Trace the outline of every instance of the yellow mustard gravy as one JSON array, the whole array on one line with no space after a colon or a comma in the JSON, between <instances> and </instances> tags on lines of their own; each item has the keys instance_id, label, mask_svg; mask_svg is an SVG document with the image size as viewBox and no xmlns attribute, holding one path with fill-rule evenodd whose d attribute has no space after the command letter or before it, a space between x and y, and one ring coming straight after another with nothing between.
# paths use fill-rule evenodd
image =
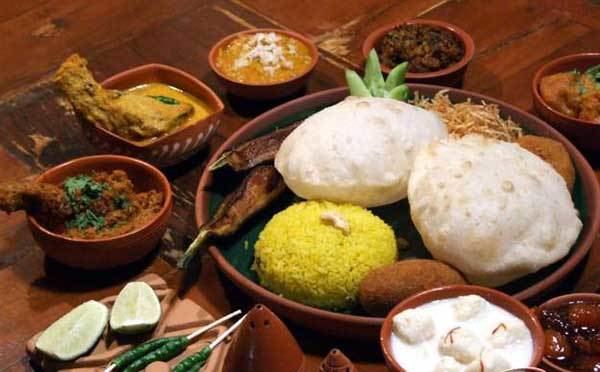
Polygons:
<instances>
[{"instance_id":1,"label":"yellow mustard gravy","mask_svg":"<svg viewBox=\"0 0 600 372\"><path fill-rule=\"evenodd\" d=\"M148 83L129 88L128 92L140 95L149 96L161 96L174 99L180 102L184 102L192 105L194 110L192 115L187 118L183 123L171 130L172 132L184 127L191 125L213 113L212 108L206 103L200 99L184 91L169 85L161 83ZM152 139L140 141L141 142L153 141L155 138Z\"/></svg>"},{"instance_id":2,"label":"yellow mustard gravy","mask_svg":"<svg viewBox=\"0 0 600 372\"><path fill-rule=\"evenodd\" d=\"M264 84L275 83L289 80L305 72L309 67L312 61L312 57L308 46L299 40L280 33L269 32L271 33L258 33L239 36L218 50L215 63L218 69L229 78L239 82L253 84Z\"/></svg>"}]
</instances>

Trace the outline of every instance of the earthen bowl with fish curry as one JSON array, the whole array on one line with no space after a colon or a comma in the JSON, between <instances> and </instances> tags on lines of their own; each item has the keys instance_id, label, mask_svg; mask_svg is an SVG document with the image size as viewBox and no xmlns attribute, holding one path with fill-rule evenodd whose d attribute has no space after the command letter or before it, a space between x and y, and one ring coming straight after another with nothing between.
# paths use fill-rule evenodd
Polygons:
<instances>
[{"instance_id":1,"label":"earthen bowl with fish curry","mask_svg":"<svg viewBox=\"0 0 600 372\"><path fill-rule=\"evenodd\" d=\"M173 165L191 156L204 146L218 127L224 106L218 96L206 85L191 75L173 67L160 64L150 64L137 67L121 72L98 84L87 67L87 60L77 55L71 55L59 68L54 78L58 86L65 94L81 121L83 131L98 151L136 157L161 167Z\"/></svg>"}]
</instances>

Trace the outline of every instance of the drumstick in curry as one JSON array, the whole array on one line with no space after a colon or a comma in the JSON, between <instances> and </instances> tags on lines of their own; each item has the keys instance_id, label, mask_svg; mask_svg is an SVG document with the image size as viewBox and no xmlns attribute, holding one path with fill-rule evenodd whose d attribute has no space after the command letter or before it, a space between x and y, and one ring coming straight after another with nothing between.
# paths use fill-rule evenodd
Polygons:
<instances>
[{"instance_id":1,"label":"drumstick in curry","mask_svg":"<svg viewBox=\"0 0 600 372\"><path fill-rule=\"evenodd\" d=\"M285 191L286 187L282 177L273 166L264 166L253 168L238 188L226 197L212 218L200 228L198 235L185 252L177 264L179 268L186 269L197 253L209 237L224 237L234 234L245 221L269 205Z\"/></svg>"}]
</instances>

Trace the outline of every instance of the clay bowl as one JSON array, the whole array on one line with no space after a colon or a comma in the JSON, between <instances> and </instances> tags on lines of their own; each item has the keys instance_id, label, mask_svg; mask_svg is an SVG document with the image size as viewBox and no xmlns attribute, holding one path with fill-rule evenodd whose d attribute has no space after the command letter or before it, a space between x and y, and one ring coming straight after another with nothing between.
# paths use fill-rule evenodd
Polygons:
<instances>
[{"instance_id":1,"label":"clay bowl","mask_svg":"<svg viewBox=\"0 0 600 372\"><path fill-rule=\"evenodd\" d=\"M155 248L166 230L173 202L171 188L168 180L158 169L142 161L124 156L112 155L98 155L75 159L47 170L38 177L35 181L56 184L60 184L65 178L94 170L109 171L120 169L125 171L134 184L135 190L139 192L154 189L162 192L164 196L164 205L158 214L144 226L125 234L115 237L89 240L83 239L70 238L49 230L40 223L35 216L29 215L28 222L34 238L47 255L59 262L72 267L87 269L106 269L124 265L142 258Z\"/></svg>"},{"instance_id":2,"label":"clay bowl","mask_svg":"<svg viewBox=\"0 0 600 372\"><path fill-rule=\"evenodd\" d=\"M213 113L205 118L193 124L177 129L170 133L156 138L140 141L136 141L125 138L110 131L95 123L84 122L82 127L88 139L100 152L126 155L138 158L160 167L170 166L188 158L200 150L208 141L219 125L224 105L217 95L206 85L191 75L173 67L160 64L149 64L127 70L108 78L101 83L104 88L122 90L148 83L156 82L166 84L180 89L204 101L212 109Z\"/></svg>"},{"instance_id":3,"label":"clay bowl","mask_svg":"<svg viewBox=\"0 0 600 372\"><path fill-rule=\"evenodd\" d=\"M499 289L522 301L530 300L548 291L566 277L587 254L600 224L600 192L593 171L587 161L569 141L550 126L538 118L515 107L489 97L467 91L450 88L447 93L453 102L461 102L470 98L475 103L483 101L498 104L502 115L509 116L531 133L552 138L564 144L572 159L578 176L574 192L576 203L580 209L583 227L579 237L566 258L536 273L520 279ZM356 314L348 314L328 311L305 305L285 298L262 287L240 268L240 262L231 258L232 250L243 250L248 244L253 247L252 240L261 229L254 218L239 233L225 241L218 241L216 246L209 247L209 252L222 272L240 289L255 300L268 306L277 314L305 327L336 337L369 340L377 340L383 318ZM288 102L261 115L242 126L212 155L209 164L217 160L223 152L278 127L283 127L304 118L317 110L337 103L348 95L347 88L337 88L316 93ZM220 202L217 196L225 196L224 188L239 184L234 182L223 183L227 173L216 173L205 170L201 176L196 195L196 220L199 227L207 221ZM417 84L408 84L411 89L429 97L446 87ZM415 230L404 232L404 236L419 236ZM274 212L270 210L263 213L263 222Z\"/></svg>"},{"instance_id":4,"label":"clay bowl","mask_svg":"<svg viewBox=\"0 0 600 372\"><path fill-rule=\"evenodd\" d=\"M473 57L475 49L475 45L471 36L466 32L457 26L443 21L422 19L414 19L409 21L397 22L381 26L372 32L365 40L362 45L362 53L366 59L371 49L376 48L382 38L390 31L399 25L408 24L418 24L434 26L447 30L457 36L464 46L465 53L462 59L456 63L438 71L423 73L408 72L406 75L406 81L416 83L441 85L453 87L461 87L467 67ZM382 71L387 74L395 66L388 66L382 65Z\"/></svg>"},{"instance_id":5,"label":"clay bowl","mask_svg":"<svg viewBox=\"0 0 600 372\"><path fill-rule=\"evenodd\" d=\"M251 100L272 100L289 96L298 91L305 85L319 58L317 47L310 39L298 33L286 30L270 28L258 28L244 31L232 34L218 41L212 48L209 53L208 60L210 66L228 92L235 96ZM306 70L299 75L290 79L281 82L260 84L258 83L244 83L234 80L220 71L216 64L217 53L219 49L227 45L236 38L240 36L258 33L267 33L272 32L294 38L300 41L307 46L312 58L312 62Z\"/></svg>"},{"instance_id":6,"label":"clay bowl","mask_svg":"<svg viewBox=\"0 0 600 372\"><path fill-rule=\"evenodd\" d=\"M539 116L552 125L581 149L594 152L600 152L600 124L566 115L554 109L547 104L542 97L539 90L539 85L543 77L561 72L566 72L574 70L584 71L590 67L600 64L600 53L582 53L562 57L554 60L540 67L535 74L532 83L532 90L533 102L535 109Z\"/></svg>"},{"instance_id":7,"label":"clay bowl","mask_svg":"<svg viewBox=\"0 0 600 372\"><path fill-rule=\"evenodd\" d=\"M453 298L466 295L479 295L489 302L502 308L523 321L531 333L533 340L533 354L529 366L534 367L538 365L542 360L544 345L544 333L542 327L537 318L531 310L523 304L514 298L506 294L496 290L483 287L467 285L453 285L429 290L410 297L401 302L392 309L385 319L382 326L380 334L380 342L387 365L394 372L405 372L401 365L395 360L392 354L391 344L393 317L402 311L413 308L438 300Z\"/></svg>"},{"instance_id":8,"label":"clay bowl","mask_svg":"<svg viewBox=\"0 0 600 372\"><path fill-rule=\"evenodd\" d=\"M600 294L590 293L575 293L559 296L551 299L545 302L535 309L537 317L540 317L542 311L552 309L575 302L583 302L600 303ZM542 361L542 366L549 369L550 371L563 372L571 372L572 370L560 367L547 358L545 356Z\"/></svg>"}]
</instances>

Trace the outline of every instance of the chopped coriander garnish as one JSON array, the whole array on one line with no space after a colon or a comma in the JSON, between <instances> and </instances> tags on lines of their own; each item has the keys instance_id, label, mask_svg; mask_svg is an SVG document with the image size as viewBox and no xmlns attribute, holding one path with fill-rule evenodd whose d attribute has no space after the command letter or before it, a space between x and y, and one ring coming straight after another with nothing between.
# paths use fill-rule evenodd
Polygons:
<instances>
[{"instance_id":1,"label":"chopped coriander garnish","mask_svg":"<svg viewBox=\"0 0 600 372\"><path fill-rule=\"evenodd\" d=\"M171 97L160 95L158 95L154 96L151 95L147 96L157 100L162 103L170 105L176 105L180 103L179 101Z\"/></svg>"},{"instance_id":2,"label":"chopped coriander garnish","mask_svg":"<svg viewBox=\"0 0 600 372\"><path fill-rule=\"evenodd\" d=\"M72 228L83 229L91 227L96 228L94 229L99 230L105 226L105 220L103 216L97 216L92 210L88 209L83 212L76 214L75 217L70 220L66 221L66 228Z\"/></svg>"}]
</instances>

